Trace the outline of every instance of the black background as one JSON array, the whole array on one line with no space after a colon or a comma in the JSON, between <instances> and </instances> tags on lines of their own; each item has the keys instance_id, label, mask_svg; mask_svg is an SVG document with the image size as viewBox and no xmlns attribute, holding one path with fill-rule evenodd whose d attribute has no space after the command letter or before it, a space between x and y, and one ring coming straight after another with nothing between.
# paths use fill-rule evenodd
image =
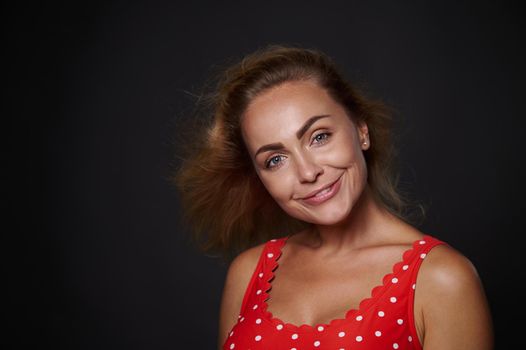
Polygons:
<instances>
[{"instance_id":1,"label":"black background","mask_svg":"<svg viewBox=\"0 0 526 350\"><path fill-rule=\"evenodd\" d=\"M366 87L370 95L382 99L397 110L401 173L404 185L429 208L422 230L446 241L468 256L477 267L490 300L499 350L519 343L523 313L523 213L524 207L523 100L525 73L524 28L517 1L442 1L327 1L312 3L217 1L181 3L175 1L33 2L2 7L3 44L4 120L9 125L3 176L6 219L3 230L2 257L4 307L2 344L14 349L48 345L68 349L211 349L216 347L218 310L226 266L218 259L204 256L188 243L188 231L181 226L176 192L167 181L174 159L174 147L179 141L175 120L185 119L192 111L194 98L213 69L269 43L294 44L321 49L333 57L350 79Z\"/></svg>"}]
</instances>

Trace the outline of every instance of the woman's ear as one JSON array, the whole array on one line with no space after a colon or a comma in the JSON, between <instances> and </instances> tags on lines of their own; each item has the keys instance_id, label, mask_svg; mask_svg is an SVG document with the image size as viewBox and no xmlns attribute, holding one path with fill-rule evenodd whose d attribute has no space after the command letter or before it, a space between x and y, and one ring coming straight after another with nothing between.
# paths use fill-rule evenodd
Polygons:
<instances>
[{"instance_id":1,"label":"woman's ear","mask_svg":"<svg viewBox=\"0 0 526 350\"><path fill-rule=\"evenodd\" d=\"M358 131L362 150L367 150L370 146L370 142L369 133L367 125L364 121L362 121L358 123Z\"/></svg>"}]
</instances>

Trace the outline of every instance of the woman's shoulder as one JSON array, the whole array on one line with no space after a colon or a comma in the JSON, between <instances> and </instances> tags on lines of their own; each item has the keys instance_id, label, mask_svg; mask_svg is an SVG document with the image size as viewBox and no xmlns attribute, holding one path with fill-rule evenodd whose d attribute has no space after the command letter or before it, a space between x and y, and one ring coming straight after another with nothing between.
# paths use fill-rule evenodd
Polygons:
<instances>
[{"instance_id":1,"label":"woman's shoulder","mask_svg":"<svg viewBox=\"0 0 526 350\"><path fill-rule=\"evenodd\" d=\"M251 274L255 268L261 255L263 250L267 243L265 242L252 247L246 249L237 255L230 263L228 270L228 274L238 278L245 279L249 279Z\"/></svg>"},{"instance_id":2,"label":"woman's shoulder","mask_svg":"<svg viewBox=\"0 0 526 350\"><path fill-rule=\"evenodd\" d=\"M227 274L227 279L234 280L237 282L236 284L246 285L250 279L255 269L262 254L264 249L271 243L277 241L277 239L273 239L267 241L248 248L239 253L234 259L230 262Z\"/></svg>"},{"instance_id":3,"label":"woman's shoulder","mask_svg":"<svg viewBox=\"0 0 526 350\"><path fill-rule=\"evenodd\" d=\"M223 343L228 330L234 325L242 305L244 295L258 262L259 257L264 249L265 243L244 250L238 254L230 263L227 272L222 297L220 309L220 319L219 328L220 335L219 343Z\"/></svg>"},{"instance_id":4,"label":"woman's shoulder","mask_svg":"<svg viewBox=\"0 0 526 350\"><path fill-rule=\"evenodd\" d=\"M420 269L418 279L421 284L432 287L431 290L438 288L443 291L448 291L452 293L459 289L461 289L468 283L472 283L478 281L479 277L476 269L472 262L463 254L453 247L448 244L439 244L429 251L426 255L425 261Z\"/></svg>"},{"instance_id":5,"label":"woman's shoulder","mask_svg":"<svg viewBox=\"0 0 526 350\"><path fill-rule=\"evenodd\" d=\"M436 246L428 252L422 264L417 277L415 299L415 314L420 315L416 320L416 326L426 343L435 345L439 348L448 348L454 344L462 344L464 338L477 339L476 343L472 341L462 348L487 349L492 342L491 319L489 308L480 277L474 265L464 254L447 244L441 244Z\"/></svg>"},{"instance_id":6,"label":"woman's shoulder","mask_svg":"<svg viewBox=\"0 0 526 350\"><path fill-rule=\"evenodd\" d=\"M419 269L417 281L421 290L422 285L431 286L430 290L437 291L448 292L454 293L456 288L463 289L467 283L477 283L479 278L476 269L470 260L462 253L437 236L423 232L413 226L407 225L403 225L392 238L394 244L405 248L404 249L413 247L421 242L427 241L433 244L426 253L424 262Z\"/></svg>"}]
</instances>

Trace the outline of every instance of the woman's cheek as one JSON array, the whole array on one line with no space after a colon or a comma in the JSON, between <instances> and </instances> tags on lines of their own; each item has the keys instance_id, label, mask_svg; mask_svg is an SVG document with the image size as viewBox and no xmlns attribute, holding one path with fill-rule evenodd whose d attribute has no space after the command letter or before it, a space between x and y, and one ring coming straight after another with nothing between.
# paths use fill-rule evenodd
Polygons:
<instances>
[{"instance_id":1,"label":"woman's cheek","mask_svg":"<svg viewBox=\"0 0 526 350\"><path fill-rule=\"evenodd\" d=\"M272 174L268 176L261 178L263 184L269 193L278 203L289 198L288 192L292 187L287 180L288 180L287 176L281 176L277 174Z\"/></svg>"},{"instance_id":2,"label":"woman's cheek","mask_svg":"<svg viewBox=\"0 0 526 350\"><path fill-rule=\"evenodd\" d=\"M322 156L319 163L328 165L337 168L346 168L356 162L356 156L352 149L352 145L348 144L344 144L342 145L338 145L338 147L332 147L323 152Z\"/></svg>"}]
</instances>

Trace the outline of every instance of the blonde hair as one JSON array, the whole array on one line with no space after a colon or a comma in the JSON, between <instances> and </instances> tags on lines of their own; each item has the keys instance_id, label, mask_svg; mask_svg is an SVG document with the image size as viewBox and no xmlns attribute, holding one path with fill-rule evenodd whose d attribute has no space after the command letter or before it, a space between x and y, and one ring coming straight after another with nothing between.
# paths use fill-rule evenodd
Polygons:
<instances>
[{"instance_id":1,"label":"blonde hair","mask_svg":"<svg viewBox=\"0 0 526 350\"><path fill-rule=\"evenodd\" d=\"M386 107L380 102L368 99L345 80L328 56L316 50L293 47L269 46L245 57L239 62L224 70L212 94L208 96L206 103L209 109L208 122L203 124L191 150L183 160L173 179L180 192L185 216L194 228L194 238L205 252L218 252L230 257L252 245L279 236L284 236L302 228L307 224L289 216L276 204L261 183L254 169L241 135L240 120L250 102L264 91L283 83L291 81L312 80L325 90L349 112L355 122L365 122L368 127L371 143L370 148L364 152L368 170L368 183L377 202L399 218L404 219L405 202L397 190L396 182L391 166L394 154L391 136L391 116Z\"/></svg>"}]
</instances>

